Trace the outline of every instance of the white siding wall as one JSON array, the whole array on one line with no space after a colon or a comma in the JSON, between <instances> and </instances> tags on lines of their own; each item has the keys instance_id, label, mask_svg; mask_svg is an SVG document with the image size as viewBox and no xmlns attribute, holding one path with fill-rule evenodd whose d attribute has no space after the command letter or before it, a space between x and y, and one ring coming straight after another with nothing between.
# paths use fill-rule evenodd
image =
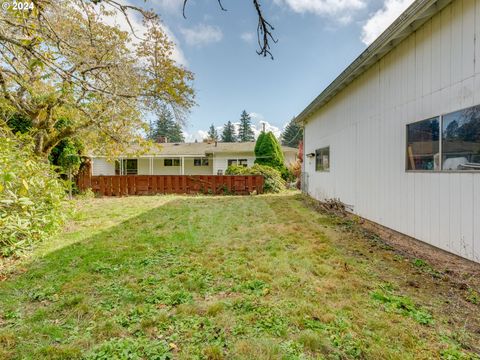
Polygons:
<instances>
[{"instance_id":1,"label":"white siding wall","mask_svg":"<svg viewBox=\"0 0 480 360\"><path fill-rule=\"evenodd\" d=\"M93 158L92 161L92 174L93 176L106 175L108 176L115 175L115 167L114 162L109 162L104 158Z\"/></svg>"},{"instance_id":2,"label":"white siding wall","mask_svg":"<svg viewBox=\"0 0 480 360\"><path fill-rule=\"evenodd\" d=\"M218 170L222 170L225 176L225 172L228 167L228 160L233 159L247 159L248 163L248 167L253 166L255 161L255 156L251 156L254 154L239 155L238 153L236 154L225 154L221 153L223 154L216 154L214 155L213 164L213 175L217 175L218 171Z\"/></svg>"},{"instance_id":3,"label":"white siding wall","mask_svg":"<svg viewBox=\"0 0 480 360\"><path fill-rule=\"evenodd\" d=\"M480 173L406 173L405 168L406 124L475 105L480 104L480 17L480 0L457 0L434 17L340 93L312 117L305 126L305 154L311 153L324 146L330 146L331 166L329 173L315 172L315 160L306 158L304 167L308 175L308 193L318 199L338 198L354 207L354 212L368 219L443 249L480 263Z\"/></svg>"},{"instance_id":4,"label":"white siding wall","mask_svg":"<svg viewBox=\"0 0 480 360\"><path fill-rule=\"evenodd\" d=\"M153 175L181 175L181 166L164 166L164 158L157 158L153 160ZM139 175L149 175L149 159L139 159ZM145 161L147 165L146 167L140 165L142 161Z\"/></svg>"},{"instance_id":5,"label":"white siding wall","mask_svg":"<svg viewBox=\"0 0 480 360\"><path fill-rule=\"evenodd\" d=\"M150 175L150 160L146 158L140 158L137 163L138 167L138 175ZM155 161L155 165L157 164Z\"/></svg>"},{"instance_id":6,"label":"white siding wall","mask_svg":"<svg viewBox=\"0 0 480 360\"><path fill-rule=\"evenodd\" d=\"M296 162L297 158L297 155L294 153L290 153L284 153L285 162L286 166L288 166Z\"/></svg>"},{"instance_id":7,"label":"white siding wall","mask_svg":"<svg viewBox=\"0 0 480 360\"><path fill-rule=\"evenodd\" d=\"M212 175L213 173L213 158L209 158L209 165L207 166L194 166L194 158L189 158L185 159L185 174L190 175Z\"/></svg>"}]
</instances>

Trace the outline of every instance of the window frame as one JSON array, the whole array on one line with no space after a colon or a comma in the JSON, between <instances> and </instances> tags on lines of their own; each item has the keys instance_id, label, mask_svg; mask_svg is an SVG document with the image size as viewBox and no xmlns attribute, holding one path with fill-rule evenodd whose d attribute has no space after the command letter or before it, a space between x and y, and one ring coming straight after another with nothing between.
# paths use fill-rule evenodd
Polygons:
<instances>
[{"instance_id":1,"label":"window frame","mask_svg":"<svg viewBox=\"0 0 480 360\"><path fill-rule=\"evenodd\" d=\"M442 134L441 130L443 122L443 115L438 115L440 116L435 116L416 121L406 124L405 129L405 172L417 172L421 173L424 172L428 173L435 172L441 172L442 166L442 155L441 157L442 151ZM433 119L438 119L439 129L439 149L438 147L439 155L439 170L431 169L433 170L427 170L423 169L419 170L412 170L407 167L409 167L408 140L408 129L409 125L411 125L426 121L432 120Z\"/></svg>"},{"instance_id":2,"label":"window frame","mask_svg":"<svg viewBox=\"0 0 480 360\"><path fill-rule=\"evenodd\" d=\"M196 157L198 158L194 158L193 164L194 162L194 167L208 167L209 165L209 158L207 157ZM196 162L199 162L199 164L196 164Z\"/></svg>"},{"instance_id":3,"label":"window frame","mask_svg":"<svg viewBox=\"0 0 480 360\"><path fill-rule=\"evenodd\" d=\"M227 159L227 167L232 166L232 165L237 166L248 167L248 159L242 158L236 158L234 159Z\"/></svg>"},{"instance_id":4,"label":"window frame","mask_svg":"<svg viewBox=\"0 0 480 360\"><path fill-rule=\"evenodd\" d=\"M115 175L119 176L134 175L138 175L138 158L122 158L115 161ZM137 166L133 169L135 172L128 173L130 172L127 165L129 161L133 161L136 165ZM130 171L132 171L132 170L131 168Z\"/></svg>"},{"instance_id":5,"label":"window frame","mask_svg":"<svg viewBox=\"0 0 480 360\"><path fill-rule=\"evenodd\" d=\"M446 116L475 107L480 106L480 104L470 106L441 114L416 121L410 122L405 125L405 173L444 173L451 174L455 173L460 174L480 174L480 170L443 170L443 122L444 116ZM439 170L408 170L408 125L414 124L418 122L429 120L438 117L439 121Z\"/></svg>"},{"instance_id":6,"label":"window frame","mask_svg":"<svg viewBox=\"0 0 480 360\"><path fill-rule=\"evenodd\" d=\"M314 161L315 168L315 172L326 173L330 172L331 164L331 160L330 162L331 156L330 145L329 145L316 149L315 150L315 163ZM318 165L317 156L323 156L322 153L323 151L327 150L328 148L328 168L326 169L324 168L320 170L319 168L318 170Z\"/></svg>"},{"instance_id":7,"label":"window frame","mask_svg":"<svg viewBox=\"0 0 480 360\"><path fill-rule=\"evenodd\" d=\"M181 163L180 158L164 158L164 167L177 167L181 166ZM171 163L170 165L167 165L167 162L168 160L172 162ZM178 164L174 164L177 162L178 160Z\"/></svg>"}]
</instances>

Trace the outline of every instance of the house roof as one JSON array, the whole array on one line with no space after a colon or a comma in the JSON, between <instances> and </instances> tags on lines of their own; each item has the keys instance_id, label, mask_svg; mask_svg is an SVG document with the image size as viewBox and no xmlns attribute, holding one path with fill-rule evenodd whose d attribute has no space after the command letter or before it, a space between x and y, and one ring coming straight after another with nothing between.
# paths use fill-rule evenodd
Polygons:
<instances>
[{"instance_id":1,"label":"house roof","mask_svg":"<svg viewBox=\"0 0 480 360\"><path fill-rule=\"evenodd\" d=\"M152 146L150 150L142 152L143 156L153 155L162 156L182 156L191 155L204 156L208 154L235 153L254 153L255 142L230 143L214 142L206 143L208 142L199 142L197 143L164 143ZM283 153L297 153L298 149L286 146L282 146ZM132 149L131 154L138 153L140 149Z\"/></svg>"},{"instance_id":2,"label":"house roof","mask_svg":"<svg viewBox=\"0 0 480 360\"><path fill-rule=\"evenodd\" d=\"M423 24L449 4L453 0L417 0L408 8L359 56L318 96L296 117L296 121L300 123L305 123L312 114L330 101L335 96L382 58L407 37L417 30Z\"/></svg>"}]
</instances>

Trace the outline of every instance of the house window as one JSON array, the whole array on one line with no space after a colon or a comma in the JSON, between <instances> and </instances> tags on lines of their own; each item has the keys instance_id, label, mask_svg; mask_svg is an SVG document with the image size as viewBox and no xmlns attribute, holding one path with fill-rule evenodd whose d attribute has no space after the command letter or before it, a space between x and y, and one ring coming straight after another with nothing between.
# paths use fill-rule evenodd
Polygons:
<instances>
[{"instance_id":1,"label":"house window","mask_svg":"<svg viewBox=\"0 0 480 360\"><path fill-rule=\"evenodd\" d=\"M230 159L227 161L228 165L229 166L236 165L246 167L248 166L248 160L246 159Z\"/></svg>"},{"instance_id":2,"label":"house window","mask_svg":"<svg viewBox=\"0 0 480 360\"><path fill-rule=\"evenodd\" d=\"M176 158L172 158L168 159L164 159L164 166L167 167L176 166L180 166L180 159Z\"/></svg>"},{"instance_id":3,"label":"house window","mask_svg":"<svg viewBox=\"0 0 480 360\"><path fill-rule=\"evenodd\" d=\"M480 105L442 116L442 170L480 170Z\"/></svg>"},{"instance_id":4,"label":"house window","mask_svg":"<svg viewBox=\"0 0 480 360\"><path fill-rule=\"evenodd\" d=\"M136 159L123 159L115 162L115 174L118 175L137 175L138 173L138 160Z\"/></svg>"},{"instance_id":5,"label":"house window","mask_svg":"<svg viewBox=\"0 0 480 360\"><path fill-rule=\"evenodd\" d=\"M194 166L209 166L209 159L207 158L194 158Z\"/></svg>"},{"instance_id":6,"label":"house window","mask_svg":"<svg viewBox=\"0 0 480 360\"><path fill-rule=\"evenodd\" d=\"M456 171L480 171L480 105L472 107L441 116L407 125L407 170L433 170Z\"/></svg>"},{"instance_id":7,"label":"house window","mask_svg":"<svg viewBox=\"0 0 480 360\"><path fill-rule=\"evenodd\" d=\"M407 125L407 170L439 170L439 117L421 121Z\"/></svg>"},{"instance_id":8,"label":"house window","mask_svg":"<svg viewBox=\"0 0 480 360\"><path fill-rule=\"evenodd\" d=\"M315 167L316 171L329 171L330 167L330 150L329 146L324 148L318 149L315 152Z\"/></svg>"}]
</instances>

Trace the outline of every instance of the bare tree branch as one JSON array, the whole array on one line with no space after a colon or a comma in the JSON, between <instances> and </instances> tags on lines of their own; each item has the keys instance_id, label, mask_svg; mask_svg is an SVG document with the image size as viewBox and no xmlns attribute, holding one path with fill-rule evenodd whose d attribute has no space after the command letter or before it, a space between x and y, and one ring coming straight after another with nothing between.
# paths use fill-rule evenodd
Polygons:
<instances>
[{"instance_id":1,"label":"bare tree branch","mask_svg":"<svg viewBox=\"0 0 480 360\"><path fill-rule=\"evenodd\" d=\"M257 54L265 57L269 56L273 61L273 56L270 50L270 41L277 43L277 39L273 37L272 31L274 31L274 27L267 21L261 9L261 5L259 0L253 0L253 4L255 8L258 18L257 33L257 37L259 48L259 50L257 50ZM183 4L182 13L184 18L186 18L186 6L189 0L183 0ZM221 10L227 11L223 6L221 0L217 0Z\"/></svg>"}]
</instances>

